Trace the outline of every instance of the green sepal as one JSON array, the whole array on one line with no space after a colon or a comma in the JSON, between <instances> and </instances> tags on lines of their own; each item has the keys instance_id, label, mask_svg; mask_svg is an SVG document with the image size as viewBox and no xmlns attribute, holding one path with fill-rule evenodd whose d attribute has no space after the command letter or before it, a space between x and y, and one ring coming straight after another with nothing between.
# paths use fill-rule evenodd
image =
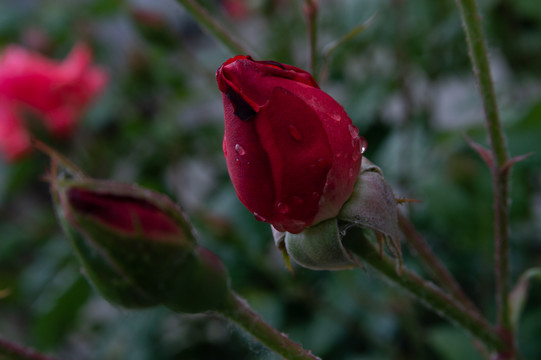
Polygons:
<instances>
[{"instance_id":1,"label":"green sepal","mask_svg":"<svg viewBox=\"0 0 541 360\"><path fill-rule=\"evenodd\" d=\"M363 157L361 170L358 181L356 183L352 195L343 206L338 216L339 220L349 223L355 224L361 227L373 230L393 238L396 242L398 238L398 221L397 202L391 188L384 179L381 169L372 163L367 159Z\"/></svg>"},{"instance_id":2,"label":"green sepal","mask_svg":"<svg viewBox=\"0 0 541 360\"><path fill-rule=\"evenodd\" d=\"M167 283L168 287L163 296L163 304L176 312L191 313L197 313L212 310L219 310L226 306L226 302L230 295L230 284L228 274L226 268L218 257L204 247L198 247L196 251L187 258L184 263L172 269L171 277Z\"/></svg>"},{"instance_id":3,"label":"green sepal","mask_svg":"<svg viewBox=\"0 0 541 360\"><path fill-rule=\"evenodd\" d=\"M66 236L70 241L82 267L82 272L88 280L101 295L111 303L128 308L144 308L158 305L160 302L149 293L138 287L134 281L124 273L99 250L93 246L91 242L87 241L82 234L74 229L63 217L59 216L59 221Z\"/></svg>"},{"instance_id":4,"label":"green sepal","mask_svg":"<svg viewBox=\"0 0 541 360\"><path fill-rule=\"evenodd\" d=\"M380 168L366 158L363 158L360 174L351 196L341 209L337 218L342 222L360 227L360 228L372 230L379 244L381 253L384 243L397 261L397 268L400 273L402 264L402 254L399 236L398 215L397 201L390 186L386 181Z\"/></svg>"},{"instance_id":5,"label":"green sepal","mask_svg":"<svg viewBox=\"0 0 541 360\"><path fill-rule=\"evenodd\" d=\"M288 255L299 264L307 268L318 270L341 270L354 268L359 266L358 260L347 251L342 244L342 236L339 230L336 217L314 225L297 234L285 233L285 247Z\"/></svg>"}]
</instances>

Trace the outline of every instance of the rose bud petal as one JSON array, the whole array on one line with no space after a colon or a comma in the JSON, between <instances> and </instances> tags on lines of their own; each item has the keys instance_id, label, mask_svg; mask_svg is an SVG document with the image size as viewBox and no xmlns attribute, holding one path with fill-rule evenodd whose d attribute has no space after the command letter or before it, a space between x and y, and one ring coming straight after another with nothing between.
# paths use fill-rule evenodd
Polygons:
<instances>
[{"instance_id":1,"label":"rose bud petal","mask_svg":"<svg viewBox=\"0 0 541 360\"><path fill-rule=\"evenodd\" d=\"M322 91L309 73L293 66L270 61L257 61L245 56L236 56L223 64L217 71L217 82L222 93L225 117L224 152L230 177L240 200L258 219L272 224L277 230L298 233L307 227L337 215L341 207L351 194L361 166L361 137L343 108L332 98Z\"/></svg>"},{"instance_id":2,"label":"rose bud petal","mask_svg":"<svg viewBox=\"0 0 541 360\"><path fill-rule=\"evenodd\" d=\"M105 298L113 303L126 307L145 307L162 304L176 311L192 313L218 309L225 304L230 291L226 269L218 258L209 251L197 245L194 232L179 207L166 196L135 185L91 179L85 176L59 156L53 153L51 188L58 218L66 234L72 243L83 266L84 273ZM64 168L58 169L57 162L61 163Z\"/></svg>"}]
</instances>

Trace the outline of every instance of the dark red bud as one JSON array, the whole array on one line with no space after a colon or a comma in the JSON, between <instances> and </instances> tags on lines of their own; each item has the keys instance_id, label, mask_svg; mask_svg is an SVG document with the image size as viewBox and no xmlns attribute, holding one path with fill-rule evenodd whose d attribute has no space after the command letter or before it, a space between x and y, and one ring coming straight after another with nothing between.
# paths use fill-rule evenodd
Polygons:
<instances>
[{"instance_id":1,"label":"dark red bud","mask_svg":"<svg viewBox=\"0 0 541 360\"><path fill-rule=\"evenodd\" d=\"M108 226L131 235L139 234L153 238L180 236L182 233L174 220L157 207L149 202L144 200L123 195L106 194L93 191L82 188L73 187L68 190L67 195L70 206L81 215L92 217Z\"/></svg>"}]
</instances>

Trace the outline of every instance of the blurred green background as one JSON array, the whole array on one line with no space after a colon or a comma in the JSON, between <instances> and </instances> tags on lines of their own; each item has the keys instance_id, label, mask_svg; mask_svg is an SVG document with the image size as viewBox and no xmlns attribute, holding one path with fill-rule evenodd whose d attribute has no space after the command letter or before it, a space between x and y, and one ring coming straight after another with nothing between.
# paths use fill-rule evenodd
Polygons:
<instances>
[{"instance_id":1,"label":"blurred green background","mask_svg":"<svg viewBox=\"0 0 541 360\"><path fill-rule=\"evenodd\" d=\"M168 194L182 205L198 230L201 243L220 256L228 266L233 286L267 321L326 360L420 359L464 360L480 358L467 335L383 281L369 269L337 272L317 272L296 267L292 277L274 246L269 226L259 222L239 203L228 177L221 147L223 132L221 98L214 79L216 68L233 54L205 33L174 0L5 0L0 2L0 48L14 42L61 60L78 40L92 46L96 59L112 76L107 90L84 115L77 132L68 142L42 137L94 177L134 182ZM397 196L419 199L423 203L403 206L418 229L490 320L495 318L494 301L491 180L487 167L465 142L464 134L486 145L482 108L470 67L459 15L452 0L320 0L318 19L318 53L323 54L325 47L376 13L376 19L369 28L336 50L326 66L319 56L320 85L343 105L369 145L365 155L381 167ZM0 165L0 335L65 359L141 360L274 359L280 358L223 319L213 315L177 315L163 308L132 312L109 305L88 285L54 217L47 185L40 179L49 166L46 157L36 153L20 163ZM501 113L513 156L539 150L541 133L541 8L536 0L480 0ZM231 1L204 0L203 5L261 59L270 59L306 68L308 56L306 25L302 10L304 1L268 0L236 1L245 7L241 14L227 11ZM515 166L512 175L511 229L513 282L527 268L541 265L541 158L537 153ZM541 359L541 284L533 283L517 337L525 359ZM405 265L428 277L405 243Z\"/></svg>"}]
</instances>

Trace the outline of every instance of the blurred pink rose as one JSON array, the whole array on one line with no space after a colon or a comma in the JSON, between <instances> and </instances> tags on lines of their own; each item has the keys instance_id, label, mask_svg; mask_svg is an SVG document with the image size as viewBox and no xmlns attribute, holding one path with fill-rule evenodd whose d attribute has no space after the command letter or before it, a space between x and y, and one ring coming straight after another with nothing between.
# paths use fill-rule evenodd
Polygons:
<instances>
[{"instance_id":1,"label":"blurred pink rose","mask_svg":"<svg viewBox=\"0 0 541 360\"><path fill-rule=\"evenodd\" d=\"M15 107L11 101L0 98L0 152L7 161L14 161L22 157L27 154L31 146L29 134L27 132L21 119L16 112Z\"/></svg>"},{"instance_id":2,"label":"blurred pink rose","mask_svg":"<svg viewBox=\"0 0 541 360\"><path fill-rule=\"evenodd\" d=\"M238 20L246 18L249 14L250 11L247 5L245 0L222 0L221 3L223 7L229 16L234 19Z\"/></svg>"},{"instance_id":3,"label":"blurred pink rose","mask_svg":"<svg viewBox=\"0 0 541 360\"><path fill-rule=\"evenodd\" d=\"M102 68L91 65L92 57L91 51L87 46L80 44L73 48L71 52L65 60L61 62L54 61L15 45L8 46L0 55L0 150L8 161L16 160L26 153L30 148L29 134L24 126L21 110L29 110L39 115L45 126L56 136L67 136L71 134L79 117L85 108L104 88L108 79L107 73Z\"/></svg>"}]
</instances>

